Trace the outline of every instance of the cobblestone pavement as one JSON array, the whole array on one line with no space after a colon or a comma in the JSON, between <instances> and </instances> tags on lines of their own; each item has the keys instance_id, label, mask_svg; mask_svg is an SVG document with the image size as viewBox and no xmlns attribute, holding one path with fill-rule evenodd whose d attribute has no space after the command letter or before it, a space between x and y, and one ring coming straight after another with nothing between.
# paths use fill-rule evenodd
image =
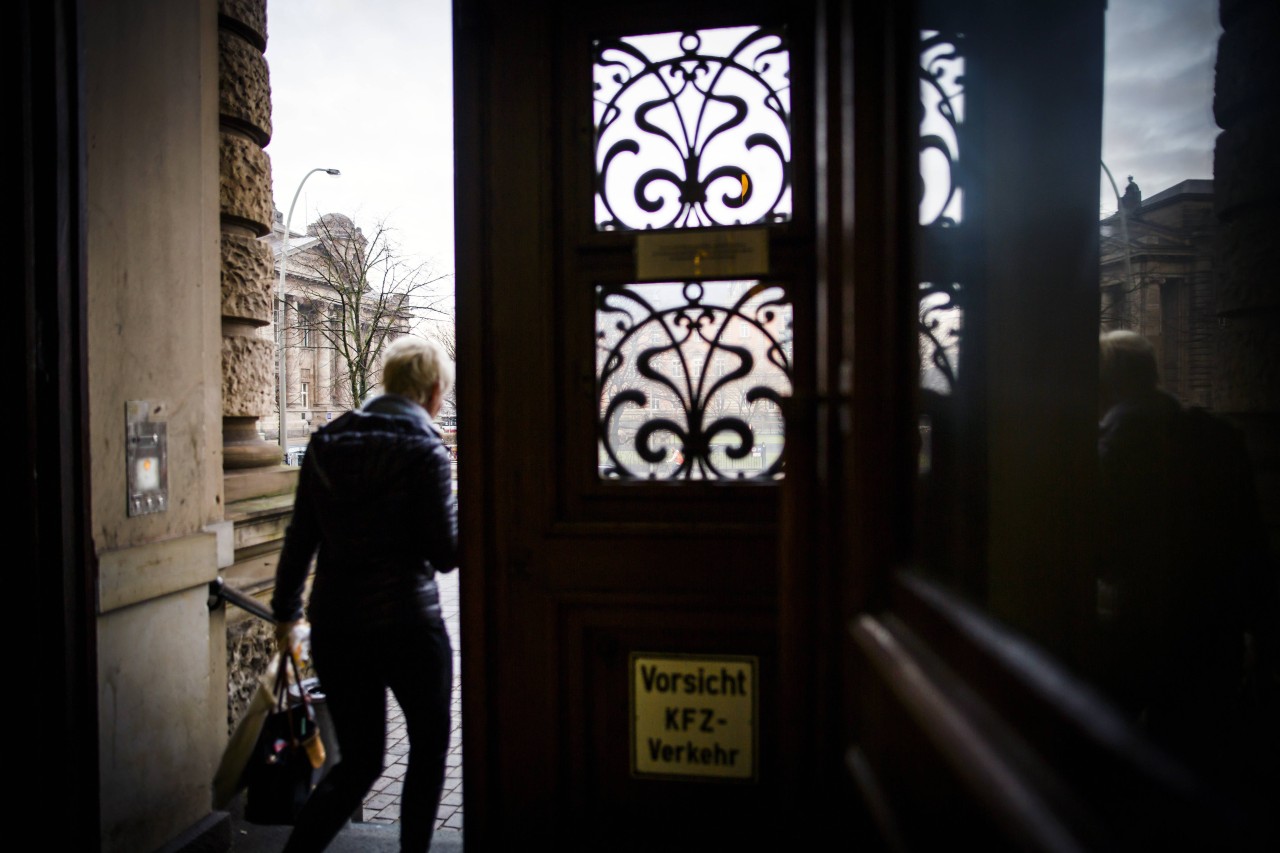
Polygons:
<instances>
[{"instance_id":1,"label":"cobblestone pavement","mask_svg":"<svg viewBox=\"0 0 1280 853\"><path fill-rule=\"evenodd\" d=\"M458 572L437 576L443 614L453 647L452 722L449 753L446 762L446 777L436 823L437 831L462 831L463 814L461 713L461 674L458 581ZM363 820L371 824L394 824L400 819L402 778L406 770L409 748L402 711L389 690L386 749L383 774L374 784L363 806Z\"/></svg>"}]
</instances>

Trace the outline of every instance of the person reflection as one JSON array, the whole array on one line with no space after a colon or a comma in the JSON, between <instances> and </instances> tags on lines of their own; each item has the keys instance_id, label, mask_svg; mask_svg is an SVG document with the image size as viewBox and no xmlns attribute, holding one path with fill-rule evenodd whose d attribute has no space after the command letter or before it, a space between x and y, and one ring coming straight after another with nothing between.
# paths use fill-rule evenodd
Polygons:
<instances>
[{"instance_id":1,"label":"person reflection","mask_svg":"<svg viewBox=\"0 0 1280 853\"><path fill-rule=\"evenodd\" d=\"M1155 350L1144 337L1129 331L1113 331L1100 336L1100 436L1102 560L1096 589L1100 637L1100 678L1113 699L1151 738L1204 774L1222 781L1239 780L1247 765L1269 750L1274 758L1274 720L1262 725L1259 714L1276 712L1274 699L1260 695L1274 689L1275 577L1268 564L1251 465L1240 433L1224 420L1201 409L1186 409L1159 387ZM1269 662L1260 665L1257 654L1265 648ZM1270 750L1257 738L1272 740Z\"/></svg>"}]
</instances>

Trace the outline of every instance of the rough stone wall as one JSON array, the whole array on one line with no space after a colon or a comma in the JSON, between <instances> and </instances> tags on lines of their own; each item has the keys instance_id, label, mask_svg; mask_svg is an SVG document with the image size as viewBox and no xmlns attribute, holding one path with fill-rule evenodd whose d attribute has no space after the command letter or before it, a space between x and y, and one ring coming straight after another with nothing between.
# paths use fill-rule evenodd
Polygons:
<instances>
[{"instance_id":1,"label":"rough stone wall","mask_svg":"<svg viewBox=\"0 0 1280 853\"><path fill-rule=\"evenodd\" d=\"M270 322L272 309L272 261L270 249L256 240L270 232L273 206L270 158L262 148L270 141L272 129L269 75L264 53L266 42L266 0L220 0L218 16L220 173L219 194L222 230L222 330L224 466L229 470L272 466L281 463L279 450L258 437L257 420L271 411L274 402L273 343L259 339L255 331Z\"/></svg>"},{"instance_id":2,"label":"rough stone wall","mask_svg":"<svg viewBox=\"0 0 1280 853\"><path fill-rule=\"evenodd\" d=\"M259 237L269 233L272 213L271 163L269 157L256 140L248 139L224 128L220 142L221 167L220 195L224 225L235 224Z\"/></svg>"},{"instance_id":3,"label":"rough stone wall","mask_svg":"<svg viewBox=\"0 0 1280 853\"><path fill-rule=\"evenodd\" d=\"M265 0L219 0L219 27L225 29L234 29L256 45L259 49L265 51L266 45L266 16L267 6Z\"/></svg>"},{"instance_id":4,"label":"rough stone wall","mask_svg":"<svg viewBox=\"0 0 1280 853\"><path fill-rule=\"evenodd\" d=\"M230 365L223 373L223 415L258 417L274 403L271 386L274 376L274 360L275 348L272 342L245 336L225 336L223 340L222 352L224 365Z\"/></svg>"},{"instance_id":5,"label":"rough stone wall","mask_svg":"<svg viewBox=\"0 0 1280 853\"><path fill-rule=\"evenodd\" d=\"M251 618L228 624L226 641L227 645L228 696L227 717L228 735L232 732L248 705L275 651L274 631L271 625L259 619Z\"/></svg>"},{"instance_id":6,"label":"rough stone wall","mask_svg":"<svg viewBox=\"0 0 1280 853\"><path fill-rule=\"evenodd\" d=\"M223 121L235 125L262 145L269 143L271 133L271 106L268 67L261 49L238 35L224 30L219 33L219 108Z\"/></svg>"},{"instance_id":7,"label":"rough stone wall","mask_svg":"<svg viewBox=\"0 0 1280 853\"><path fill-rule=\"evenodd\" d=\"M236 525L238 543L246 530L261 521L262 507L251 513L243 505L280 492L277 473L282 459L279 447L260 439L258 419L275 409L275 344L258 333L272 321L274 274L271 248L257 239L271 232L273 206L270 156L263 150L272 134L269 74L265 56L267 0L218 0L219 197L221 230L221 287L223 456L228 499L225 517ZM271 623L241 614L226 623L227 721L229 733L241 717L274 653L274 633ZM243 575L244 565L271 559L261 553L262 541L252 540L259 549L250 559L237 550L234 564L225 568L226 582L241 586L261 580ZM276 513L287 518L291 499L276 507Z\"/></svg>"},{"instance_id":8,"label":"rough stone wall","mask_svg":"<svg viewBox=\"0 0 1280 853\"><path fill-rule=\"evenodd\" d=\"M1215 211L1219 223L1215 264L1219 285L1218 315L1223 323L1214 393L1215 406L1242 426L1249 440L1263 512L1270 531L1273 553L1280 552L1280 279L1270 270L1272 209L1280 193L1280 150L1275 141L1280 133L1280 53L1274 48L1280 38L1280 5L1271 0L1222 0L1219 7L1223 29L1217 56L1214 107L1215 117L1222 131L1217 140L1214 165Z\"/></svg>"},{"instance_id":9,"label":"rough stone wall","mask_svg":"<svg viewBox=\"0 0 1280 853\"><path fill-rule=\"evenodd\" d=\"M276 652L273 625L255 617L247 617L233 622L229 620L226 637L228 684L227 725L230 734L248 706L261 680ZM312 677L315 673L308 661L299 669L303 678Z\"/></svg>"},{"instance_id":10,"label":"rough stone wall","mask_svg":"<svg viewBox=\"0 0 1280 853\"><path fill-rule=\"evenodd\" d=\"M273 261L270 247L257 239L237 234L224 234L222 238L222 268L221 277L222 309L224 316L245 318L257 321L265 325L271 321L273 281L272 272Z\"/></svg>"}]
</instances>

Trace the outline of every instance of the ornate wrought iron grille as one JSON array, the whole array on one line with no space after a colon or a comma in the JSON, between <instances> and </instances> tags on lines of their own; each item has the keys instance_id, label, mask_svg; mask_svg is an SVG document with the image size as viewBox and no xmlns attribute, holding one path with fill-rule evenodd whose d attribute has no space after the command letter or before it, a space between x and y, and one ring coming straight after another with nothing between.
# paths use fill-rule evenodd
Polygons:
<instances>
[{"instance_id":1,"label":"ornate wrought iron grille","mask_svg":"<svg viewBox=\"0 0 1280 853\"><path fill-rule=\"evenodd\" d=\"M919 339L921 362L921 386L943 394L950 393L954 389L959 366L961 327L963 312L960 306L960 288L959 284L939 285L925 282L920 285L919 322Z\"/></svg>"},{"instance_id":2,"label":"ornate wrought iron grille","mask_svg":"<svg viewBox=\"0 0 1280 853\"><path fill-rule=\"evenodd\" d=\"M785 31L758 27L736 27L599 40L594 43L596 223L599 230L628 230L770 223L791 219L790 58Z\"/></svg>"},{"instance_id":3,"label":"ornate wrought iron grille","mask_svg":"<svg viewBox=\"0 0 1280 853\"><path fill-rule=\"evenodd\" d=\"M920 224L926 226L949 227L957 225L962 220L962 194L957 175L957 165L960 155L960 127L964 120L964 59L959 50L964 36L925 30L922 34L919 74L921 81L920 120L920 197L919 210Z\"/></svg>"},{"instance_id":4,"label":"ornate wrought iron grille","mask_svg":"<svg viewBox=\"0 0 1280 853\"><path fill-rule=\"evenodd\" d=\"M946 274L955 261L951 238L963 220L963 189L959 174L960 144L964 114L964 57L961 51L963 35L926 29L921 35L919 72L920 80L920 155L919 216L923 254L936 266L921 273L940 280L922 282L919 286L919 333L921 386L944 395L954 391L958 374L964 310L964 290Z\"/></svg>"},{"instance_id":5,"label":"ornate wrought iron grille","mask_svg":"<svg viewBox=\"0 0 1280 853\"><path fill-rule=\"evenodd\" d=\"M610 479L780 479L785 430L780 405L791 392L791 308L783 286L749 281L670 283L597 287L597 386L600 416L598 421L600 477Z\"/></svg>"}]
</instances>

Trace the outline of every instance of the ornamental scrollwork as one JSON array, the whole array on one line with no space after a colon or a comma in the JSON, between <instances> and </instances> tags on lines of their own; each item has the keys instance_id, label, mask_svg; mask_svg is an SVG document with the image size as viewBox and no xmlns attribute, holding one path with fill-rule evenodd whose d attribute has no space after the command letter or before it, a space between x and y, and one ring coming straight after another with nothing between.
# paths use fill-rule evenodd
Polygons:
<instances>
[{"instance_id":1,"label":"ornamental scrollwork","mask_svg":"<svg viewBox=\"0 0 1280 853\"><path fill-rule=\"evenodd\" d=\"M963 36L926 30L922 35L918 73L921 81L921 98L918 106L920 123L919 146L920 150L919 213L921 226L954 227L961 219L962 192L958 172L961 127L964 121L964 57L961 52Z\"/></svg>"},{"instance_id":2,"label":"ornamental scrollwork","mask_svg":"<svg viewBox=\"0 0 1280 853\"><path fill-rule=\"evenodd\" d=\"M959 364L963 312L961 307L961 287L957 284L921 283L920 288L919 315L918 324L921 364L921 386L942 394L949 394L955 389Z\"/></svg>"},{"instance_id":3,"label":"ornamental scrollwork","mask_svg":"<svg viewBox=\"0 0 1280 853\"><path fill-rule=\"evenodd\" d=\"M942 239L947 235L954 237L963 220L963 182L960 169L962 136L964 127L965 64L963 35L926 29L921 34L919 62L920 96L917 107L919 122L919 215L921 248L935 266L921 275L942 279L920 283L918 325L921 387L945 396L955 392L959 372L966 290L950 277L960 259L954 256L956 241Z\"/></svg>"},{"instance_id":4,"label":"ornamental scrollwork","mask_svg":"<svg viewBox=\"0 0 1280 853\"><path fill-rule=\"evenodd\" d=\"M785 432L781 411L782 399L790 394L792 365L791 308L782 286L756 282L691 282L680 284L627 285L597 288L597 378L600 475L607 479L776 479L782 475Z\"/></svg>"},{"instance_id":5,"label":"ornamental scrollwork","mask_svg":"<svg viewBox=\"0 0 1280 853\"><path fill-rule=\"evenodd\" d=\"M784 30L756 27L737 27L599 40L594 43L596 223L600 230L631 230L773 223L791 218L790 70L788 45Z\"/></svg>"}]
</instances>

